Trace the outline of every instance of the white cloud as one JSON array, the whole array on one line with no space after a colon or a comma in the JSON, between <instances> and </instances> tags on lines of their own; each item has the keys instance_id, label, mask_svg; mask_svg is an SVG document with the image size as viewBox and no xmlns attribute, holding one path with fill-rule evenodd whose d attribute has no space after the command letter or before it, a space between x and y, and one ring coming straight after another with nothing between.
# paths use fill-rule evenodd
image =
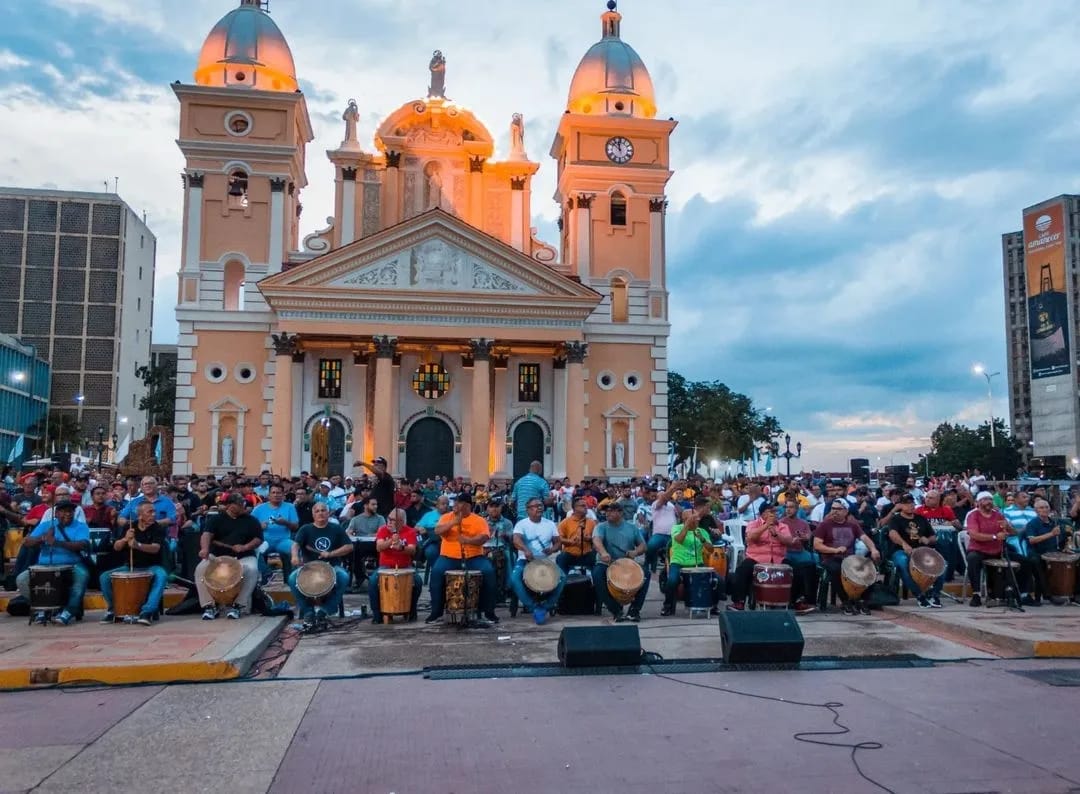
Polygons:
<instances>
[{"instance_id":1,"label":"white cloud","mask_svg":"<svg viewBox=\"0 0 1080 794\"><path fill-rule=\"evenodd\" d=\"M6 49L0 49L0 70L10 70L24 67L30 65L29 61Z\"/></svg>"}]
</instances>

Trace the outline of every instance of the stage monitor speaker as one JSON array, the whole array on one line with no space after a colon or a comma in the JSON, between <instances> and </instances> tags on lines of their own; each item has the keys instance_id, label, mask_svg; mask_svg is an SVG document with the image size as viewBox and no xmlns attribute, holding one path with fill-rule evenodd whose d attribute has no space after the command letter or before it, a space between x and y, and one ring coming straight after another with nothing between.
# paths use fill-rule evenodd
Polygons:
<instances>
[{"instance_id":1,"label":"stage monitor speaker","mask_svg":"<svg viewBox=\"0 0 1080 794\"><path fill-rule=\"evenodd\" d=\"M793 612L789 610L765 610L761 611L728 611L720 613L719 622L723 659L726 664L797 664L801 659L804 647L803 635Z\"/></svg>"},{"instance_id":2,"label":"stage monitor speaker","mask_svg":"<svg viewBox=\"0 0 1080 794\"><path fill-rule=\"evenodd\" d=\"M598 626L564 627L559 638L557 650L560 663L566 668L606 666L634 666L639 664L642 656L638 626Z\"/></svg>"},{"instance_id":3,"label":"stage monitor speaker","mask_svg":"<svg viewBox=\"0 0 1080 794\"><path fill-rule=\"evenodd\" d=\"M868 483L870 478L870 470L869 459L861 458L850 459L850 471L852 480L858 480L864 483Z\"/></svg>"}]
</instances>

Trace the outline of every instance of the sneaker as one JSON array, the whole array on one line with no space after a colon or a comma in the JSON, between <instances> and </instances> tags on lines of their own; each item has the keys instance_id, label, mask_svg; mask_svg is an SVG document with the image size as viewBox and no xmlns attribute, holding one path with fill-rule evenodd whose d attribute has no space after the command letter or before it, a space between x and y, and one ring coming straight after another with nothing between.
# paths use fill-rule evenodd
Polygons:
<instances>
[{"instance_id":1,"label":"sneaker","mask_svg":"<svg viewBox=\"0 0 1080 794\"><path fill-rule=\"evenodd\" d=\"M868 605L864 602L858 602L857 609L858 613L864 616L871 616L871 611Z\"/></svg>"},{"instance_id":2,"label":"sneaker","mask_svg":"<svg viewBox=\"0 0 1080 794\"><path fill-rule=\"evenodd\" d=\"M1024 595L1020 600L1021 606L1035 606L1040 605L1029 595Z\"/></svg>"},{"instance_id":3,"label":"sneaker","mask_svg":"<svg viewBox=\"0 0 1080 794\"><path fill-rule=\"evenodd\" d=\"M115 616L113 612L107 611L102 618L100 622L103 624L111 624L115 622Z\"/></svg>"},{"instance_id":4,"label":"sneaker","mask_svg":"<svg viewBox=\"0 0 1080 794\"><path fill-rule=\"evenodd\" d=\"M720 615L720 611L719 607L715 606L710 609L710 616L718 616Z\"/></svg>"},{"instance_id":5,"label":"sneaker","mask_svg":"<svg viewBox=\"0 0 1080 794\"><path fill-rule=\"evenodd\" d=\"M982 602L980 594L974 594L971 598L969 604L972 607L982 607Z\"/></svg>"},{"instance_id":6,"label":"sneaker","mask_svg":"<svg viewBox=\"0 0 1080 794\"><path fill-rule=\"evenodd\" d=\"M638 623L641 619L640 611L635 609L630 609L628 616L628 620L631 622Z\"/></svg>"},{"instance_id":7,"label":"sneaker","mask_svg":"<svg viewBox=\"0 0 1080 794\"><path fill-rule=\"evenodd\" d=\"M499 617L493 612L484 615L485 619L492 624L496 624L500 622Z\"/></svg>"},{"instance_id":8,"label":"sneaker","mask_svg":"<svg viewBox=\"0 0 1080 794\"><path fill-rule=\"evenodd\" d=\"M538 607L533 612L534 621L536 625L543 625L547 620L548 615L546 609Z\"/></svg>"},{"instance_id":9,"label":"sneaker","mask_svg":"<svg viewBox=\"0 0 1080 794\"><path fill-rule=\"evenodd\" d=\"M853 616L857 614L857 611L854 605L846 601L843 605L842 610L843 614L847 616Z\"/></svg>"},{"instance_id":10,"label":"sneaker","mask_svg":"<svg viewBox=\"0 0 1080 794\"><path fill-rule=\"evenodd\" d=\"M726 607L727 609L735 611L743 611L745 608L745 602L741 601L734 601Z\"/></svg>"},{"instance_id":11,"label":"sneaker","mask_svg":"<svg viewBox=\"0 0 1080 794\"><path fill-rule=\"evenodd\" d=\"M425 620L425 624L428 625L434 624L440 622L442 618L442 614L438 615L431 615Z\"/></svg>"},{"instance_id":12,"label":"sneaker","mask_svg":"<svg viewBox=\"0 0 1080 794\"><path fill-rule=\"evenodd\" d=\"M670 605L665 604L662 608L660 614L662 617L673 616L675 613L675 607Z\"/></svg>"},{"instance_id":13,"label":"sneaker","mask_svg":"<svg viewBox=\"0 0 1080 794\"><path fill-rule=\"evenodd\" d=\"M920 608L927 609L931 608L931 604L929 599L925 596L920 596L917 600L918 605Z\"/></svg>"},{"instance_id":14,"label":"sneaker","mask_svg":"<svg viewBox=\"0 0 1080 794\"><path fill-rule=\"evenodd\" d=\"M153 615L150 613L140 613L136 621L139 625L148 626L152 626L153 620Z\"/></svg>"},{"instance_id":15,"label":"sneaker","mask_svg":"<svg viewBox=\"0 0 1080 794\"><path fill-rule=\"evenodd\" d=\"M227 610L226 615L227 619L236 620L240 619L241 615L240 609L235 605L234 605Z\"/></svg>"},{"instance_id":16,"label":"sneaker","mask_svg":"<svg viewBox=\"0 0 1080 794\"><path fill-rule=\"evenodd\" d=\"M40 611L35 614L33 622L38 625L45 625L47 622L47 616L44 611Z\"/></svg>"},{"instance_id":17,"label":"sneaker","mask_svg":"<svg viewBox=\"0 0 1080 794\"><path fill-rule=\"evenodd\" d=\"M57 616L56 621L66 626L69 625L74 621L74 617L69 611L65 609Z\"/></svg>"},{"instance_id":18,"label":"sneaker","mask_svg":"<svg viewBox=\"0 0 1080 794\"><path fill-rule=\"evenodd\" d=\"M614 622L618 623L627 622L629 619L624 612L620 609L618 612L613 614Z\"/></svg>"},{"instance_id":19,"label":"sneaker","mask_svg":"<svg viewBox=\"0 0 1080 794\"><path fill-rule=\"evenodd\" d=\"M815 607L803 601L798 601L794 607L794 612L798 615L805 615L816 611Z\"/></svg>"},{"instance_id":20,"label":"sneaker","mask_svg":"<svg viewBox=\"0 0 1080 794\"><path fill-rule=\"evenodd\" d=\"M929 603L932 608L940 609L944 607L940 599L937 595L932 595L929 599Z\"/></svg>"},{"instance_id":21,"label":"sneaker","mask_svg":"<svg viewBox=\"0 0 1080 794\"><path fill-rule=\"evenodd\" d=\"M215 620L218 616L218 612L216 607L212 606L204 609L202 617L203 620Z\"/></svg>"}]
</instances>

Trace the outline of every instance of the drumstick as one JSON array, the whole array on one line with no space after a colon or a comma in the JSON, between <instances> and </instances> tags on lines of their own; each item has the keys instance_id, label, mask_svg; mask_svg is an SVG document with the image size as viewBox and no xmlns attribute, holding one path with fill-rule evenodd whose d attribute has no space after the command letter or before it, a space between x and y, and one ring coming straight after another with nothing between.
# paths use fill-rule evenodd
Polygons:
<instances>
[{"instance_id":1,"label":"drumstick","mask_svg":"<svg viewBox=\"0 0 1080 794\"><path fill-rule=\"evenodd\" d=\"M134 545L134 539L129 544L129 572L133 572L134 567L133 563Z\"/></svg>"}]
</instances>

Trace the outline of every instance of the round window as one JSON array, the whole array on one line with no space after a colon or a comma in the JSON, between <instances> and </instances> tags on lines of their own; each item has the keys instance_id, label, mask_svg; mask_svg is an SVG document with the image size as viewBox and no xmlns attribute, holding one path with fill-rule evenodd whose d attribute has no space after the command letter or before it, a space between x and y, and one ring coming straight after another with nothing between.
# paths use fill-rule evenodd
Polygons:
<instances>
[{"instance_id":1,"label":"round window","mask_svg":"<svg viewBox=\"0 0 1080 794\"><path fill-rule=\"evenodd\" d=\"M237 365L234 370L234 378L240 383L245 384L250 383L255 380L256 374L256 369L253 364L244 362Z\"/></svg>"},{"instance_id":2,"label":"round window","mask_svg":"<svg viewBox=\"0 0 1080 794\"><path fill-rule=\"evenodd\" d=\"M233 136L240 137L245 136L250 133L253 125L253 119L248 113L241 111L234 111L227 114L225 118L225 128L228 134Z\"/></svg>"},{"instance_id":3,"label":"round window","mask_svg":"<svg viewBox=\"0 0 1080 794\"><path fill-rule=\"evenodd\" d=\"M640 374L632 371L625 374L623 381L625 388L631 391L638 391L641 387L642 379Z\"/></svg>"},{"instance_id":4,"label":"round window","mask_svg":"<svg viewBox=\"0 0 1080 794\"><path fill-rule=\"evenodd\" d=\"M602 390L609 391L614 388L616 381L616 377L614 373L608 370L604 370L599 373L596 380L597 384Z\"/></svg>"},{"instance_id":5,"label":"round window","mask_svg":"<svg viewBox=\"0 0 1080 794\"><path fill-rule=\"evenodd\" d=\"M227 372L225 365L219 362L214 362L207 365L204 370L204 374L207 380L213 383L219 383L225 380Z\"/></svg>"},{"instance_id":6,"label":"round window","mask_svg":"<svg viewBox=\"0 0 1080 794\"><path fill-rule=\"evenodd\" d=\"M450 376L441 363L426 363L419 366L412 376L412 388L417 395L425 399L438 399L442 397L449 391L451 383Z\"/></svg>"}]
</instances>

